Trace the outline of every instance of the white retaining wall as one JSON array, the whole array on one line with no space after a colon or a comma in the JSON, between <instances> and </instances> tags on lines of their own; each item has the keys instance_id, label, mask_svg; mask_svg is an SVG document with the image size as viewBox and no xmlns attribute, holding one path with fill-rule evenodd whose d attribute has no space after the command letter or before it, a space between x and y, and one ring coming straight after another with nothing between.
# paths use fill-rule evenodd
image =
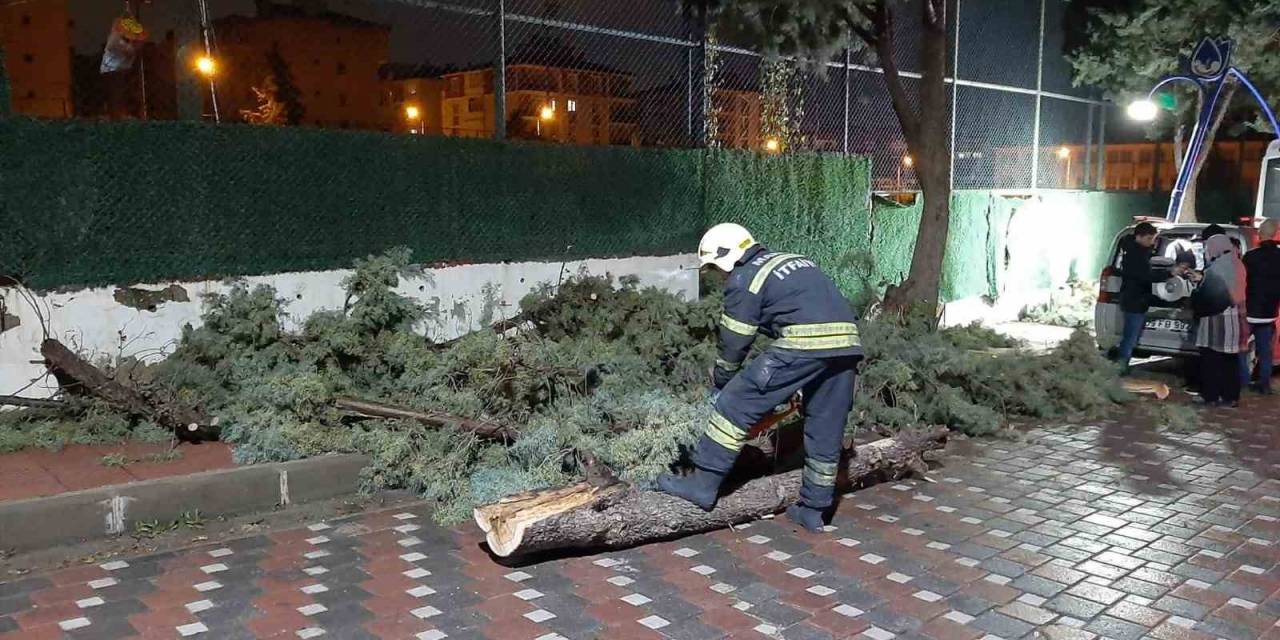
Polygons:
<instances>
[{"instance_id":1,"label":"white retaining wall","mask_svg":"<svg viewBox=\"0 0 1280 640\"><path fill-rule=\"evenodd\" d=\"M518 313L520 299L540 284L583 274L639 277L641 287L658 287L692 300L698 296L697 258L691 254L658 257L639 257L547 263L537 262L468 265L425 270L422 278L402 279L399 292L416 299L434 311L434 318L423 331L434 340L448 340ZM228 292L230 284L222 280L139 285L135 288L159 291L176 283L186 291L189 302L163 302L153 311L135 309L115 301L116 286L44 294L37 298L53 336L85 355L110 359L132 356L153 361L171 352L185 324L199 326L204 294ZM45 374L38 351L43 335L37 312L13 288L0 288L6 314L18 317L19 325L0 332L0 393L46 398L57 389L52 378L37 382ZM269 283L287 301L287 326L296 328L315 311L341 308L346 294L339 283L352 272L348 269L319 272L288 273L244 278L252 286Z\"/></svg>"}]
</instances>

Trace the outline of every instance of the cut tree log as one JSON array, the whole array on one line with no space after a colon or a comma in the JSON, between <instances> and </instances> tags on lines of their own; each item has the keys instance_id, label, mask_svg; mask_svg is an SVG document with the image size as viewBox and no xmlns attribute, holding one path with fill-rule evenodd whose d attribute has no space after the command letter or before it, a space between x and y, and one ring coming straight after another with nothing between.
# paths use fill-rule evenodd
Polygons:
<instances>
[{"instance_id":1,"label":"cut tree log","mask_svg":"<svg viewBox=\"0 0 1280 640\"><path fill-rule=\"evenodd\" d=\"M801 481L801 470L754 479L719 499L714 510L709 513L686 501L661 492L639 489L625 483L602 486L584 483L514 495L473 510L474 521L486 535L487 544L494 554L501 557L551 550L627 547L726 527L782 511L797 500ZM922 431L912 431L857 447L843 469L841 487L862 486L882 479L889 480L927 472L924 453L945 448L947 429L939 428Z\"/></svg>"},{"instance_id":2,"label":"cut tree log","mask_svg":"<svg viewBox=\"0 0 1280 640\"><path fill-rule=\"evenodd\" d=\"M1123 388L1131 393L1153 395L1160 400L1164 400L1168 398L1170 394L1170 390L1167 384L1158 381L1135 379L1123 379L1122 384Z\"/></svg>"},{"instance_id":3,"label":"cut tree log","mask_svg":"<svg viewBox=\"0 0 1280 640\"><path fill-rule=\"evenodd\" d=\"M50 338L41 343L41 354L45 359L45 366L52 372L64 391L71 394L94 397L131 416L149 420L160 426L171 429L180 440L191 442L217 440L219 433L218 420L195 409L149 397L137 390L112 379L104 372L81 358L57 340Z\"/></svg>"},{"instance_id":4,"label":"cut tree log","mask_svg":"<svg viewBox=\"0 0 1280 640\"><path fill-rule=\"evenodd\" d=\"M471 432L486 438L502 440L514 440L515 432L511 428L503 425L471 419L436 411L423 411L390 404L363 400L351 397L337 397L334 401L335 407L353 414L369 418L380 418L413 420L432 426L453 426L462 430Z\"/></svg>"}]
</instances>

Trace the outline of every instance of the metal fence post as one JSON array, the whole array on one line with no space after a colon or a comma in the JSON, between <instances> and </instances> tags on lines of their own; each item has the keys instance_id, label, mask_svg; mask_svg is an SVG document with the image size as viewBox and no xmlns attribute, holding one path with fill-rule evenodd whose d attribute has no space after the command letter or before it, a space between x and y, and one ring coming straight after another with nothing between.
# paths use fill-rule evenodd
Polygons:
<instances>
[{"instance_id":1,"label":"metal fence post","mask_svg":"<svg viewBox=\"0 0 1280 640\"><path fill-rule=\"evenodd\" d=\"M496 19L497 19L498 37L494 77L494 90L495 102L494 113L495 139L501 141L506 139L506 83L505 10L505 0L497 0Z\"/></svg>"},{"instance_id":2,"label":"metal fence post","mask_svg":"<svg viewBox=\"0 0 1280 640\"><path fill-rule=\"evenodd\" d=\"M1092 173L1094 145L1093 144L1093 132L1095 105L1089 104L1087 108L1087 122L1086 127L1087 135L1085 144L1083 173L1081 184L1083 188L1091 188L1092 184Z\"/></svg>"},{"instance_id":3,"label":"metal fence post","mask_svg":"<svg viewBox=\"0 0 1280 640\"><path fill-rule=\"evenodd\" d=\"M959 69L961 14L961 0L956 0L955 15L955 34L953 48L951 123L949 135L951 160L949 164L949 182L951 190L955 190L955 176L957 155L956 148L958 103Z\"/></svg>"},{"instance_id":4,"label":"metal fence post","mask_svg":"<svg viewBox=\"0 0 1280 640\"><path fill-rule=\"evenodd\" d=\"M1097 162L1096 189L1101 190L1106 190L1105 173L1106 149L1105 134L1106 124L1108 116L1107 107L1104 103L1098 107L1099 117L1099 138L1097 148L1098 161Z\"/></svg>"},{"instance_id":5,"label":"metal fence post","mask_svg":"<svg viewBox=\"0 0 1280 640\"><path fill-rule=\"evenodd\" d=\"M686 142L691 144L694 140L694 131L693 127L694 115L694 103L693 62L694 49L691 47L686 49Z\"/></svg>"},{"instance_id":6,"label":"metal fence post","mask_svg":"<svg viewBox=\"0 0 1280 640\"><path fill-rule=\"evenodd\" d=\"M851 75L852 71L851 66L851 56L850 49L846 47L844 58L844 90L843 113L843 143L842 148L844 156L850 154L850 119L851 115L850 108Z\"/></svg>"},{"instance_id":7,"label":"metal fence post","mask_svg":"<svg viewBox=\"0 0 1280 640\"><path fill-rule=\"evenodd\" d=\"M709 144L707 129L707 124L709 109L713 108L709 101L710 96L707 87L708 80L706 72L707 38L707 31L705 25L699 25L701 29L697 51L701 65L701 71L698 75L700 81L698 87L699 94L698 107L699 116L695 126L696 135L695 140L695 146L706 148Z\"/></svg>"},{"instance_id":8,"label":"metal fence post","mask_svg":"<svg viewBox=\"0 0 1280 640\"><path fill-rule=\"evenodd\" d=\"M1045 22L1045 0L1040 0L1040 8L1036 89L1032 151L1032 179L1031 189L1039 189L1041 122L1043 91L1043 73Z\"/></svg>"}]
</instances>

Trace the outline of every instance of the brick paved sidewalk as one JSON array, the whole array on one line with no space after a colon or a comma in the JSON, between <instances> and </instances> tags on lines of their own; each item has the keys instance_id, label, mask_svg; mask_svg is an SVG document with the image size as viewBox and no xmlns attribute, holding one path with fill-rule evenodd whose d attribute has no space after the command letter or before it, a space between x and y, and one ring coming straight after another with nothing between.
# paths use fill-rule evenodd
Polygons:
<instances>
[{"instance_id":1,"label":"brick paved sidewalk","mask_svg":"<svg viewBox=\"0 0 1280 640\"><path fill-rule=\"evenodd\" d=\"M211 546L87 566L0 585L0 638L386 638L390 639L713 638L1092 638L1280 638L1280 404L1256 405L1250 412L1222 412L1213 431L1195 435L1163 435L1119 421L1035 431L1026 442L979 441L969 456L949 456L930 482L912 481L871 487L845 499L830 533L811 536L777 520L620 552L506 568L483 553L473 525L449 531L431 525L426 507L384 511Z\"/></svg>"}]
</instances>

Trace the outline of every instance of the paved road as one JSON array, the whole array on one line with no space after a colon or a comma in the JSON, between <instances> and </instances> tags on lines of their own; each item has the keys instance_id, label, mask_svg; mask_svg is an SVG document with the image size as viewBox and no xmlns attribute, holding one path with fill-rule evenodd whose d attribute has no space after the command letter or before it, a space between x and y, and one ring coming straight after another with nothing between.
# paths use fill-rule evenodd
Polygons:
<instances>
[{"instance_id":1,"label":"paved road","mask_svg":"<svg viewBox=\"0 0 1280 640\"><path fill-rule=\"evenodd\" d=\"M425 506L380 511L210 546L69 569L0 585L0 638L385 638L389 639L718 638L930 638L937 640L988 638L1280 638L1280 403L1254 403L1251 410L1213 414L1216 426L1197 435L1160 434L1126 420L1035 430L1025 442L979 442L968 455L950 455L931 483L913 481L876 486L846 497L830 532L814 536L770 519L739 528L615 553L553 560L519 568L499 565L483 552L473 526L450 531L431 525Z\"/></svg>"}]
</instances>

